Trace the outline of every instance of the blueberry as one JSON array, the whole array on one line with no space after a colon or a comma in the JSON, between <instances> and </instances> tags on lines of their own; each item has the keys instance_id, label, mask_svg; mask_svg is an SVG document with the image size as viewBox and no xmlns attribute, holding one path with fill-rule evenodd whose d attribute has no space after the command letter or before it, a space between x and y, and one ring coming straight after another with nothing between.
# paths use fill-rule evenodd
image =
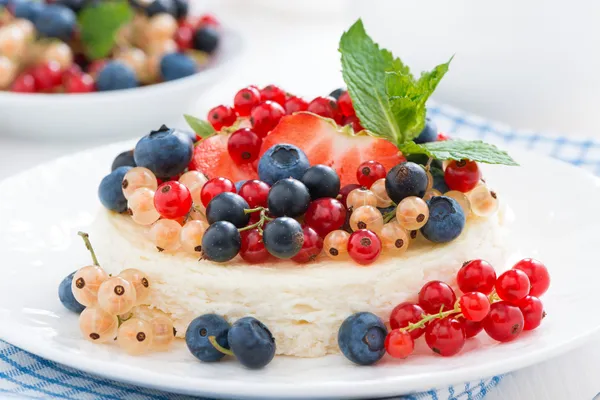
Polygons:
<instances>
[{"instance_id":1,"label":"blueberry","mask_svg":"<svg viewBox=\"0 0 600 400\"><path fill-rule=\"evenodd\" d=\"M387 329L382 320L374 314L367 312L359 312L348 317L342 324L338 333L338 344L343 354L351 361L360 365L370 365L375 363L381 359L384 355L386 350L384 344L387 333Z\"/></svg>"},{"instance_id":2,"label":"blueberry","mask_svg":"<svg viewBox=\"0 0 600 400\"><path fill-rule=\"evenodd\" d=\"M16 4L14 12L16 18L26 19L33 22L41 12L46 6L46 4L35 1L24 1Z\"/></svg>"},{"instance_id":3,"label":"blueberry","mask_svg":"<svg viewBox=\"0 0 600 400\"><path fill-rule=\"evenodd\" d=\"M104 207L115 212L125 212L127 209L127 201L123 195L122 182L125 174L132 168L128 166L119 167L103 178L99 186L98 193L99 198Z\"/></svg>"},{"instance_id":4,"label":"blueberry","mask_svg":"<svg viewBox=\"0 0 600 400\"><path fill-rule=\"evenodd\" d=\"M336 171L329 167L324 165L316 165L309 168L304 174L301 180L308 189L312 200L325 197L336 198L340 190L340 179Z\"/></svg>"},{"instance_id":5,"label":"blueberry","mask_svg":"<svg viewBox=\"0 0 600 400\"><path fill-rule=\"evenodd\" d=\"M239 193L241 188L243 185L243 184L247 182L247 180L242 180L235 182L236 192L238 192Z\"/></svg>"},{"instance_id":6,"label":"blueberry","mask_svg":"<svg viewBox=\"0 0 600 400\"><path fill-rule=\"evenodd\" d=\"M433 184L433 188L441 192L442 194L447 192L451 190L450 189L446 183L444 176L444 172L442 168L435 168L431 167L430 172L432 176L434 181Z\"/></svg>"},{"instance_id":7,"label":"blueberry","mask_svg":"<svg viewBox=\"0 0 600 400\"><path fill-rule=\"evenodd\" d=\"M72 290L72 281L76 271L74 271L62 280L59 286L58 291L58 295L60 300L64 307L73 312L80 313L86 308L77 301L73 295Z\"/></svg>"},{"instance_id":8,"label":"blueberry","mask_svg":"<svg viewBox=\"0 0 600 400\"><path fill-rule=\"evenodd\" d=\"M418 137L414 139L415 143L421 144L424 143L437 141L437 137L438 133L437 126L430 118L426 118L426 122L424 127Z\"/></svg>"},{"instance_id":9,"label":"blueberry","mask_svg":"<svg viewBox=\"0 0 600 400\"><path fill-rule=\"evenodd\" d=\"M145 8L146 14L150 17L158 14L165 13L175 16L177 11L176 6L174 0L154 0Z\"/></svg>"},{"instance_id":10,"label":"blueberry","mask_svg":"<svg viewBox=\"0 0 600 400\"><path fill-rule=\"evenodd\" d=\"M186 169L193 155L193 147L188 135L177 130L170 129L163 124L159 130L153 131L139 140L135 147L134 154L135 163L139 166L145 167L151 170L158 178L166 178L178 175Z\"/></svg>"},{"instance_id":11,"label":"blueberry","mask_svg":"<svg viewBox=\"0 0 600 400\"><path fill-rule=\"evenodd\" d=\"M134 167L136 166L134 158L133 150L129 150L119 154L114 160L111 167L111 171L113 171L119 167L123 166L127 166Z\"/></svg>"},{"instance_id":12,"label":"blueberry","mask_svg":"<svg viewBox=\"0 0 600 400\"><path fill-rule=\"evenodd\" d=\"M277 144L268 149L261 158L258 165L258 173L261 180L272 186L276 181L286 178L294 178L300 180L306 171L310 166L308 159L303 151L297 147L289 144Z\"/></svg>"},{"instance_id":13,"label":"blueberry","mask_svg":"<svg viewBox=\"0 0 600 400\"><path fill-rule=\"evenodd\" d=\"M389 197L397 204L406 197L412 196L423 197L427 188L428 179L424 168L416 163L410 162L404 162L393 167L386 175L385 187Z\"/></svg>"},{"instance_id":14,"label":"blueberry","mask_svg":"<svg viewBox=\"0 0 600 400\"><path fill-rule=\"evenodd\" d=\"M163 56L160 62L160 70L163 80L169 81L186 77L195 74L197 70L197 63L189 56L182 53L170 53Z\"/></svg>"},{"instance_id":15,"label":"blueberry","mask_svg":"<svg viewBox=\"0 0 600 400\"><path fill-rule=\"evenodd\" d=\"M211 261L218 262L225 262L234 258L238 253L241 247L241 236L236 226L230 222L226 221L218 221L209 226L204 234L202 240L202 257Z\"/></svg>"},{"instance_id":16,"label":"blueberry","mask_svg":"<svg viewBox=\"0 0 600 400\"><path fill-rule=\"evenodd\" d=\"M255 318L251 317L244 317L233 324L228 333L228 341L231 349L239 362L247 368L258 369L263 367L270 363L275 356L276 346L274 337L266 326Z\"/></svg>"},{"instance_id":17,"label":"blueberry","mask_svg":"<svg viewBox=\"0 0 600 400\"><path fill-rule=\"evenodd\" d=\"M134 88L139 84L135 73L132 68L120 61L113 60L106 63L99 73L96 82L96 86L99 91L103 91L120 90Z\"/></svg>"},{"instance_id":18,"label":"blueberry","mask_svg":"<svg viewBox=\"0 0 600 400\"><path fill-rule=\"evenodd\" d=\"M189 8L189 4L188 0L174 0L175 6L175 18L179 20L186 18L188 14Z\"/></svg>"},{"instance_id":19,"label":"blueberry","mask_svg":"<svg viewBox=\"0 0 600 400\"><path fill-rule=\"evenodd\" d=\"M199 50L209 54L211 54L217 49L219 42L219 34L217 30L210 26L206 26L197 30L194 35L193 42L193 47L197 50Z\"/></svg>"},{"instance_id":20,"label":"blueberry","mask_svg":"<svg viewBox=\"0 0 600 400\"><path fill-rule=\"evenodd\" d=\"M287 217L280 217L266 224L263 230L263 241L268 252L274 256L283 259L293 258L301 249L304 241L301 225L295 219Z\"/></svg>"},{"instance_id":21,"label":"blueberry","mask_svg":"<svg viewBox=\"0 0 600 400\"><path fill-rule=\"evenodd\" d=\"M250 208L247 202L242 197L237 194L229 192L225 192L217 195L210 201L206 208L206 216L210 225L218 221L227 221L233 223L236 227L241 228L247 225L251 216L244 211Z\"/></svg>"},{"instance_id":22,"label":"blueberry","mask_svg":"<svg viewBox=\"0 0 600 400\"><path fill-rule=\"evenodd\" d=\"M34 22L36 30L40 36L60 39L67 42L71 39L74 33L76 25L76 15L72 10L64 6L55 4L51 4L43 7L37 15Z\"/></svg>"},{"instance_id":23,"label":"blueberry","mask_svg":"<svg viewBox=\"0 0 600 400\"><path fill-rule=\"evenodd\" d=\"M407 160L421 165L426 166L429 160L428 156L424 154L410 154L405 156ZM443 164L441 160L433 159L431 163L431 167L440 168L438 169L443 169Z\"/></svg>"},{"instance_id":24,"label":"blueberry","mask_svg":"<svg viewBox=\"0 0 600 400\"><path fill-rule=\"evenodd\" d=\"M341 95L347 90L343 88L339 88L334 90L329 94L329 96L335 98L337 101Z\"/></svg>"},{"instance_id":25,"label":"blueberry","mask_svg":"<svg viewBox=\"0 0 600 400\"><path fill-rule=\"evenodd\" d=\"M296 217L305 213L308 208L311 198L308 190L304 184L300 181L292 178L288 178L277 181L271 188L269 192L267 201L270 214L279 217L285 216Z\"/></svg>"},{"instance_id":26,"label":"blueberry","mask_svg":"<svg viewBox=\"0 0 600 400\"><path fill-rule=\"evenodd\" d=\"M91 1L87 0L59 0L54 4L60 4L67 7L72 10L76 13L78 13Z\"/></svg>"},{"instance_id":27,"label":"blueberry","mask_svg":"<svg viewBox=\"0 0 600 400\"><path fill-rule=\"evenodd\" d=\"M452 241L460 235L466 223L466 219L462 208L456 200L445 196L437 196L427 201L429 208L429 218L426 224L421 228L421 232L426 239L436 243L444 243Z\"/></svg>"},{"instance_id":28,"label":"blueberry","mask_svg":"<svg viewBox=\"0 0 600 400\"><path fill-rule=\"evenodd\" d=\"M188 349L195 357L204 362L213 362L218 361L223 358L225 354L216 349L209 341L209 336L214 336L218 344L224 348L229 349L228 338L228 333L230 329L230 324L221 316L214 314L206 314L196 318L191 322L186 331L185 338Z\"/></svg>"}]
</instances>

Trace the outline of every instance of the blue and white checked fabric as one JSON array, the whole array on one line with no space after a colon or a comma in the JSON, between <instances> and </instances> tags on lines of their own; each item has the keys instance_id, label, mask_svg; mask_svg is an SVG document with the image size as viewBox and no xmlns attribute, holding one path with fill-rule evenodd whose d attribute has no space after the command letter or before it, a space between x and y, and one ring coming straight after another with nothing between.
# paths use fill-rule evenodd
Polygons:
<instances>
[{"instance_id":1,"label":"blue and white checked fabric","mask_svg":"<svg viewBox=\"0 0 600 400\"><path fill-rule=\"evenodd\" d=\"M0 398L55 399L94 400L100 399L129 400L175 400L192 399L192 397L162 392L121 383L101 378L43 359L0 340ZM582 167L600 175L600 142L589 139L570 138L562 136L545 135L540 133L525 131L515 131L504 125L493 123L477 117L468 115L461 111L453 108L433 104L428 113L437 122L440 129L452 136L467 139L481 139L500 145L508 143L549 155ZM393 400L480 400L501 381L502 377L498 376L478 381L454 385L443 389L433 389L429 391L406 396L397 397Z\"/></svg>"}]
</instances>

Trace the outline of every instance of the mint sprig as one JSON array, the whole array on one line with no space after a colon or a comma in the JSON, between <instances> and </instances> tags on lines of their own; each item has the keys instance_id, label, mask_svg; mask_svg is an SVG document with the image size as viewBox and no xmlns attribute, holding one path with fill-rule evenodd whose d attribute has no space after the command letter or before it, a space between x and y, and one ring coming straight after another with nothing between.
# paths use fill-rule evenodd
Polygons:
<instances>
[{"instance_id":1,"label":"mint sprig","mask_svg":"<svg viewBox=\"0 0 600 400\"><path fill-rule=\"evenodd\" d=\"M112 1L98 2L86 7L79 13L78 20L84 52L87 57L93 60L103 58L109 55L116 43L116 38L119 28L128 22L133 18L133 12L127 1L117 0L119 1Z\"/></svg>"},{"instance_id":2,"label":"mint sprig","mask_svg":"<svg viewBox=\"0 0 600 400\"><path fill-rule=\"evenodd\" d=\"M208 122L192 116L185 114L184 117L188 124L197 135L204 139L214 135L216 132L212 125Z\"/></svg>"},{"instance_id":3,"label":"mint sprig","mask_svg":"<svg viewBox=\"0 0 600 400\"><path fill-rule=\"evenodd\" d=\"M423 154L434 159L445 160L460 160L465 159L490 164L500 164L514 166L520 165L504 151L491 144L480 141L451 140L426 143L424 144L417 144L411 141L402 144L399 148L405 154Z\"/></svg>"}]
</instances>

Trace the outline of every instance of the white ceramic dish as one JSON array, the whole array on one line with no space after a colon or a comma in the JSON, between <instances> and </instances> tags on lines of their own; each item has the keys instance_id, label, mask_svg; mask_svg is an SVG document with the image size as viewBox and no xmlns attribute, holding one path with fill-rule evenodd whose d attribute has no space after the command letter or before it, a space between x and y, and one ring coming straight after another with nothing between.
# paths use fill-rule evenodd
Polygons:
<instances>
[{"instance_id":1,"label":"white ceramic dish","mask_svg":"<svg viewBox=\"0 0 600 400\"><path fill-rule=\"evenodd\" d=\"M486 178L514 211L513 236L517 245L513 259L530 256L543 260L549 267L553 282L550 290L543 298L548 315L539 329L523 335L516 341L505 344L494 343L482 334L469 342L460 355L450 358L440 358L424 348L421 340L416 355L406 360L385 359L374 367L357 367L339 356L310 359L278 357L263 371L248 371L232 360L214 364L203 364L194 360L180 340L174 351L137 357L127 356L114 345L93 345L80 337L76 316L63 309L57 297L57 287L62 278L74 270L89 263L89 257L76 233L90 224L100 206L96 196L97 183L107 171L115 154L132 145L121 143L63 158L17 175L0 183L0 251L2 255L0 287L0 338L43 357L109 378L177 392L215 397L278 398L359 398L398 395L472 380L518 369L571 350L600 329L600 319L596 318L596 288L600 273L597 262L599 214L592 212L600 195L600 180L576 168L551 159L520 151L511 153L522 164L521 168L485 167Z\"/></svg>"},{"instance_id":2,"label":"white ceramic dish","mask_svg":"<svg viewBox=\"0 0 600 400\"><path fill-rule=\"evenodd\" d=\"M147 132L158 127L164 123L179 121L184 113L189 112L195 101L210 87L218 82L232 65L232 61L239 56L242 50L242 40L238 33L224 29L219 50L207 68L189 77L168 82L131 89L75 95L71 94L22 94L0 91L0 135L8 135L23 138L48 139L89 140L91 138L119 138L138 137L143 132Z\"/></svg>"}]
</instances>

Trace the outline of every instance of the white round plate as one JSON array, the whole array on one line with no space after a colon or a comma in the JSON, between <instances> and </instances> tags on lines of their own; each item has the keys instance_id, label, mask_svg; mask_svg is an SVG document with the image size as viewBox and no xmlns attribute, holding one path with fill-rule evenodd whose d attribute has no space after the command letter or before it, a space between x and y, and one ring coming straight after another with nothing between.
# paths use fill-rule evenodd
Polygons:
<instances>
[{"instance_id":1,"label":"white round plate","mask_svg":"<svg viewBox=\"0 0 600 400\"><path fill-rule=\"evenodd\" d=\"M233 360L212 364L199 363L187 351L182 340L172 352L135 357L127 356L113 345L95 345L82 339L78 330L77 317L62 308L57 296L57 286L64 276L89 263L89 257L76 232L85 229L92 221L100 206L96 196L98 182L107 172L114 156L132 144L117 144L63 158L12 177L0 183L0 269L0 338L45 358L105 377L169 391L217 397L290 398L358 398L397 395L473 380L518 369L536 363L572 349L600 328L600 319L596 318L596 289L600 274L597 264L599 214L593 212L600 194L600 181L587 173L557 161L524 152L512 152L523 167L485 167L486 180L497 190L501 199L510 205L515 215L512 234L518 247L514 256L536 257L548 264L553 280L551 288L543 299L548 315L538 330L524 334L514 342L503 344L493 343L483 334L470 341L459 356L442 358L421 347L416 354L405 360L386 358L374 367L357 367L338 355L309 360L278 356L266 369L256 371L246 370Z\"/></svg>"}]
</instances>

